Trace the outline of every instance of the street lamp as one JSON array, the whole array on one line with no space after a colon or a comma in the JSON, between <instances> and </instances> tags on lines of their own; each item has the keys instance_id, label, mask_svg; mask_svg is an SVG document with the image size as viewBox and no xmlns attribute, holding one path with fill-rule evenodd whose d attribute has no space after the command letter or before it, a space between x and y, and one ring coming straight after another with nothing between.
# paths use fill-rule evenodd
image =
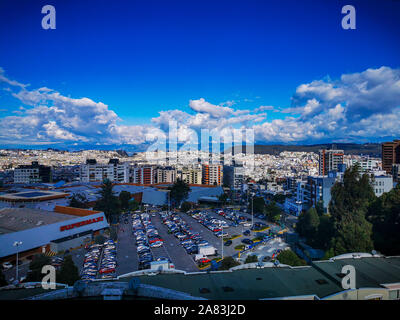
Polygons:
<instances>
[{"instance_id":1,"label":"street lamp","mask_svg":"<svg viewBox=\"0 0 400 320\"><path fill-rule=\"evenodd\" d=\"M254 218L253 205L254 193L252 193L252 222L251 229L253 227L254 223Z\"/></svg>"},{"instance_id":2,"label":"street lamp","mask_svg":"<svg viewBox=\"0 0 400 320\"><path fill-rule=\"evenodd\" d=\"M18 255L19 251L18 253L18 247L23 244L22 241L15 241L13 245L14 246L16 247L16 279L17 283L19 283L18 272L18 264L19 260Z\"/></svg>"}]
</instances>

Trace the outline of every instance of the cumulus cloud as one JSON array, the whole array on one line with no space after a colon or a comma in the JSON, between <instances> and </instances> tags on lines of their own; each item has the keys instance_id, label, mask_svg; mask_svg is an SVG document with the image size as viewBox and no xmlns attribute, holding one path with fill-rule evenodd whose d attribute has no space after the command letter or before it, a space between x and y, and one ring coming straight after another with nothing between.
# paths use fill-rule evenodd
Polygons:
<instances>
[{"instance_id":1,"label":"cumulus cloud","mask_svg":"<svg viewBox=\"0 0 400 320\"><path fill-rule=\"evenodd\" d=\"M175 122L178 127L174 134L180 143L193 144L202 129L217 130L224 133L234 129L253 129L257 143L313 143L325 141L368 141L391 136L400 136L400 69L382 67L377 69L368 69L359 73L345 74L335 80L326 78L299 85L291 98L291 106L285 109L267 105L262 105L253 109L241 109L236 107L237 102L231 101L215 104L203 98L190 100L186 109L163 110L146 125L125 125L115 112L106 104L94 101L88 97L72 98L46 87L28 90L26 85L5 77L4 70L0 68L0 82L14 88L6 91L25 105L11 115L0 118L0 141L7 142L36 144L45 142L115 144L145 145L152 141L161 140L165 141L170 137L168 130L171 122ZM283 113L284 118L267 120L268 111Z\"/></svg>"}]
</instances>

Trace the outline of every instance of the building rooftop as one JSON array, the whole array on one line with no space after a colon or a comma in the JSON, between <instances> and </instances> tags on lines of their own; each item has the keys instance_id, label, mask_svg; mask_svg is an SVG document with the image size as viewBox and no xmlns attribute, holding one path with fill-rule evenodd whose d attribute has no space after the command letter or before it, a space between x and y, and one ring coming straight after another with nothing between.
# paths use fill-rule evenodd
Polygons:
<instances>
[{"instance_id":1,"label":"building rooftop","mask_svg":"<svg viewBox=\"0 0 400 320\"><path fill-rule=\"evenodd\" d=\"M55 223L72 219L76 218L76 216L65 214L49 211L35 209L25 208L4 208L0 210L0 235L3 234L15 232L30 229L41 226Z\"/></svg>"}]
</instances>

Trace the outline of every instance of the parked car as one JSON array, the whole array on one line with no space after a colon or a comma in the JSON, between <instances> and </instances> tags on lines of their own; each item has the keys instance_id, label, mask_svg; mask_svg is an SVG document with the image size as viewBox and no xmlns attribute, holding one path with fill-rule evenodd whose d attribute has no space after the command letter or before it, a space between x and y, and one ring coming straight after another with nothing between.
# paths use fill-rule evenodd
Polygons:
<instances>
[{"instance_id":1,"label":"parked car","mask_svg":"<svg viewBox=\"0 0 400 320\"><path fill-rule=\"evenodd\" d=\"M9 262L4 262L2 265L2 267L6 270L7 270L13 267L13 265Z\"/></svg>"},{"instance_id":2,"label":"parked car","mask_svg":"<svg viewBox=\"0 0 400 320\"><path fill-rule=\"evenodd\" d=\"M232 241L231 240L227 240L226 242L225 240L224 246L228 246L232 245Z\"/></svg>"},{"instance_id":3,"label":"parked car","mask_svg":"<svg viewBox=\"0 0 400 320\"><path fill-rule=\"evenodd\" d=\"M241 242L245 244L249 245L253 244L253 241L247 238L246 238L241 241Z\"/></svg>"}]
</instances>

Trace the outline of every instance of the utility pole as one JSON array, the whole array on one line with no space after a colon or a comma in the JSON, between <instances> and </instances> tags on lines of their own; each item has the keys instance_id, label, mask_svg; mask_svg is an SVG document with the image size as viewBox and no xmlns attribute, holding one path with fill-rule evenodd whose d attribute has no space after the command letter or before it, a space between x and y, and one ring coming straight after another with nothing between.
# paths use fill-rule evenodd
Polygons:
<instances>
[{"instance_id":1,"label":"utility pole","mask_svg":"<svg viewBox=\"0 0 400 320\"><path fill-rule=\"evenodd\" d=\"M19 263L18 252L19 254L18 247L23 244L22 243L21 241L15 241L13 245L14 246L16 247L16 280L18 284L19 282L18 267Z\"/></svg>"}]
</instances>

